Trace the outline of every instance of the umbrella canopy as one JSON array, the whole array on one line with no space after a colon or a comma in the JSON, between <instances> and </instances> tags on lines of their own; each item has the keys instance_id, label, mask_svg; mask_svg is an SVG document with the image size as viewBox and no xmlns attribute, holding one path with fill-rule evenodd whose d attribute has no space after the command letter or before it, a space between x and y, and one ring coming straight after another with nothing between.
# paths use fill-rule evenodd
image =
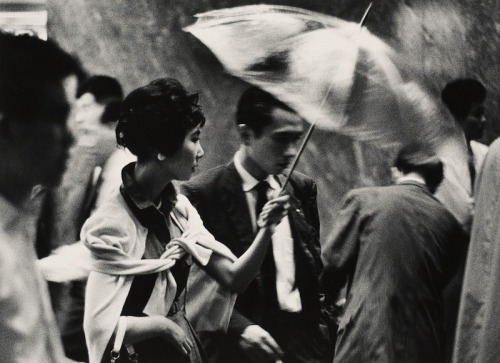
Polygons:
<instances>
[{"instance_id":1,"label":"umbrella canopy","mask_svg":"<svg viewBox=\"0 0 500 363\"><path fill-rule=\"evenodd\" d=\"M431 99L415 84L409 85L404 83L393 61L394 52L386 43L357 24L322 14L291 7L267 5L253 5L212 11L197 15L199 21L185 29L204 43L216 56L230 73L269 92L292 107L306 120L320 127L338 132L363 141L373 141L382 147L392 147L420 140L430 141L436 134L436 119L440 119L438 109Z\"/></svg>"}]
</instances>

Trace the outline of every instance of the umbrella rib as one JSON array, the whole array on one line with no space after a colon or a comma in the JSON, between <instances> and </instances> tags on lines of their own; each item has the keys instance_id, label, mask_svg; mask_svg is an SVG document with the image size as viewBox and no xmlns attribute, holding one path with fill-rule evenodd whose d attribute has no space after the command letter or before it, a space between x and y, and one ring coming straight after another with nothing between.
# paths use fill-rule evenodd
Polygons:
<instances>
[{"instance_id":1,"label":"umbrella rib","mask_svg":"<svg viewBox=\"0 0 500 363\"><path fill-rule=\"evenodd\" d=\"M282 186L280 191L280 195L282 195L298 162L313 131L315 127L316 121L311 123L311 124L293 161L285 180ZM370 3L365 11L359 24L361 29L367 16L374 2L370 2ZM319 107L322 108L328 97L330 93L333 86L333 82L331 82L327 91Z\"/></svg>"}]
</instances>

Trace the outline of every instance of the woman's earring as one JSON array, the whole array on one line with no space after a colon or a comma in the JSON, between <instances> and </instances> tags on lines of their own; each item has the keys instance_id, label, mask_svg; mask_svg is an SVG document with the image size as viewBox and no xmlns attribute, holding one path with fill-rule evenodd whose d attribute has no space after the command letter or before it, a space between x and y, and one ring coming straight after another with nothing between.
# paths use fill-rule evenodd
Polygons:
<instances>
[{"instance_id":1,"label":"woman's earring","mask_svg":"<svg viewBox=\"0 0 500 363\"><path fill-rule=\"evenodd\" d=\"M165 160L166 156L161 153L158 153L157 158L160 162L161 161Z\"/></svg>"}]
</instances>

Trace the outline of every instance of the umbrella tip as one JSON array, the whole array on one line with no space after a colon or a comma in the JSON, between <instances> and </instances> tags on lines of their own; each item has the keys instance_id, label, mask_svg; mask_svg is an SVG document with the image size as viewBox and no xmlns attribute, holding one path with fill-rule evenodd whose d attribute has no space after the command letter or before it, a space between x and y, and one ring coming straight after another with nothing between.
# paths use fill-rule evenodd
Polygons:
<instances>
[{"instance_id":1,"label":"umbrella tip","mask_svg":"<svg viewBox=\"0 0 500 363\"><path fill-rule=\"evenodd\" d=\"M373 2L370 2L362 17L361 22L360 20L359 26L361 27L363 26L367 16L373 4Z\"/></svg>"}]
</instances>

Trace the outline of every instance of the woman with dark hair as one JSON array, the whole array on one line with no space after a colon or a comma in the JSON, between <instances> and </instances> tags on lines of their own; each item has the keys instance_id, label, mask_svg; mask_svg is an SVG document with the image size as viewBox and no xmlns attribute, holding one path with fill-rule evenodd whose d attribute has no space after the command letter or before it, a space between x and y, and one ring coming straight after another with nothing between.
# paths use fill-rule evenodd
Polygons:
<instances>
[{"instance_id":1,"label":"woman with dark hair","mask_svg":"<svg viewBox=\"0 0 500 363\"><path fill-rule=\"evenodd\" d=\"M278 197L268 202L259 217L260 232L247 252L238 259L223 245L216 241L204 227L198 213L185 197L176 193L172 180L189 180L203 153L200 143L200 131L205 122L196 94L188 94L177 80L159 79L132 92L124 101L123 111L116 129L118 144L127 148L137 156L137 162L127 165L122 172L122 185L119 191L91 216L83 227L81 237L94 256L93 269L88 280L85 311L85 328L91 363L108 361L118 362L131 362L138 353L140 362L204 362L204 355L194 332L185 315L187 277L192 263L205 270L224 287L235 292L241 291L256 275L270 241L270 229L287 213L288 197ZM221 315L229 316L221 305ZM219 323L220 317L214 317L214 323Z\"/></svg>"}]
</instances>

